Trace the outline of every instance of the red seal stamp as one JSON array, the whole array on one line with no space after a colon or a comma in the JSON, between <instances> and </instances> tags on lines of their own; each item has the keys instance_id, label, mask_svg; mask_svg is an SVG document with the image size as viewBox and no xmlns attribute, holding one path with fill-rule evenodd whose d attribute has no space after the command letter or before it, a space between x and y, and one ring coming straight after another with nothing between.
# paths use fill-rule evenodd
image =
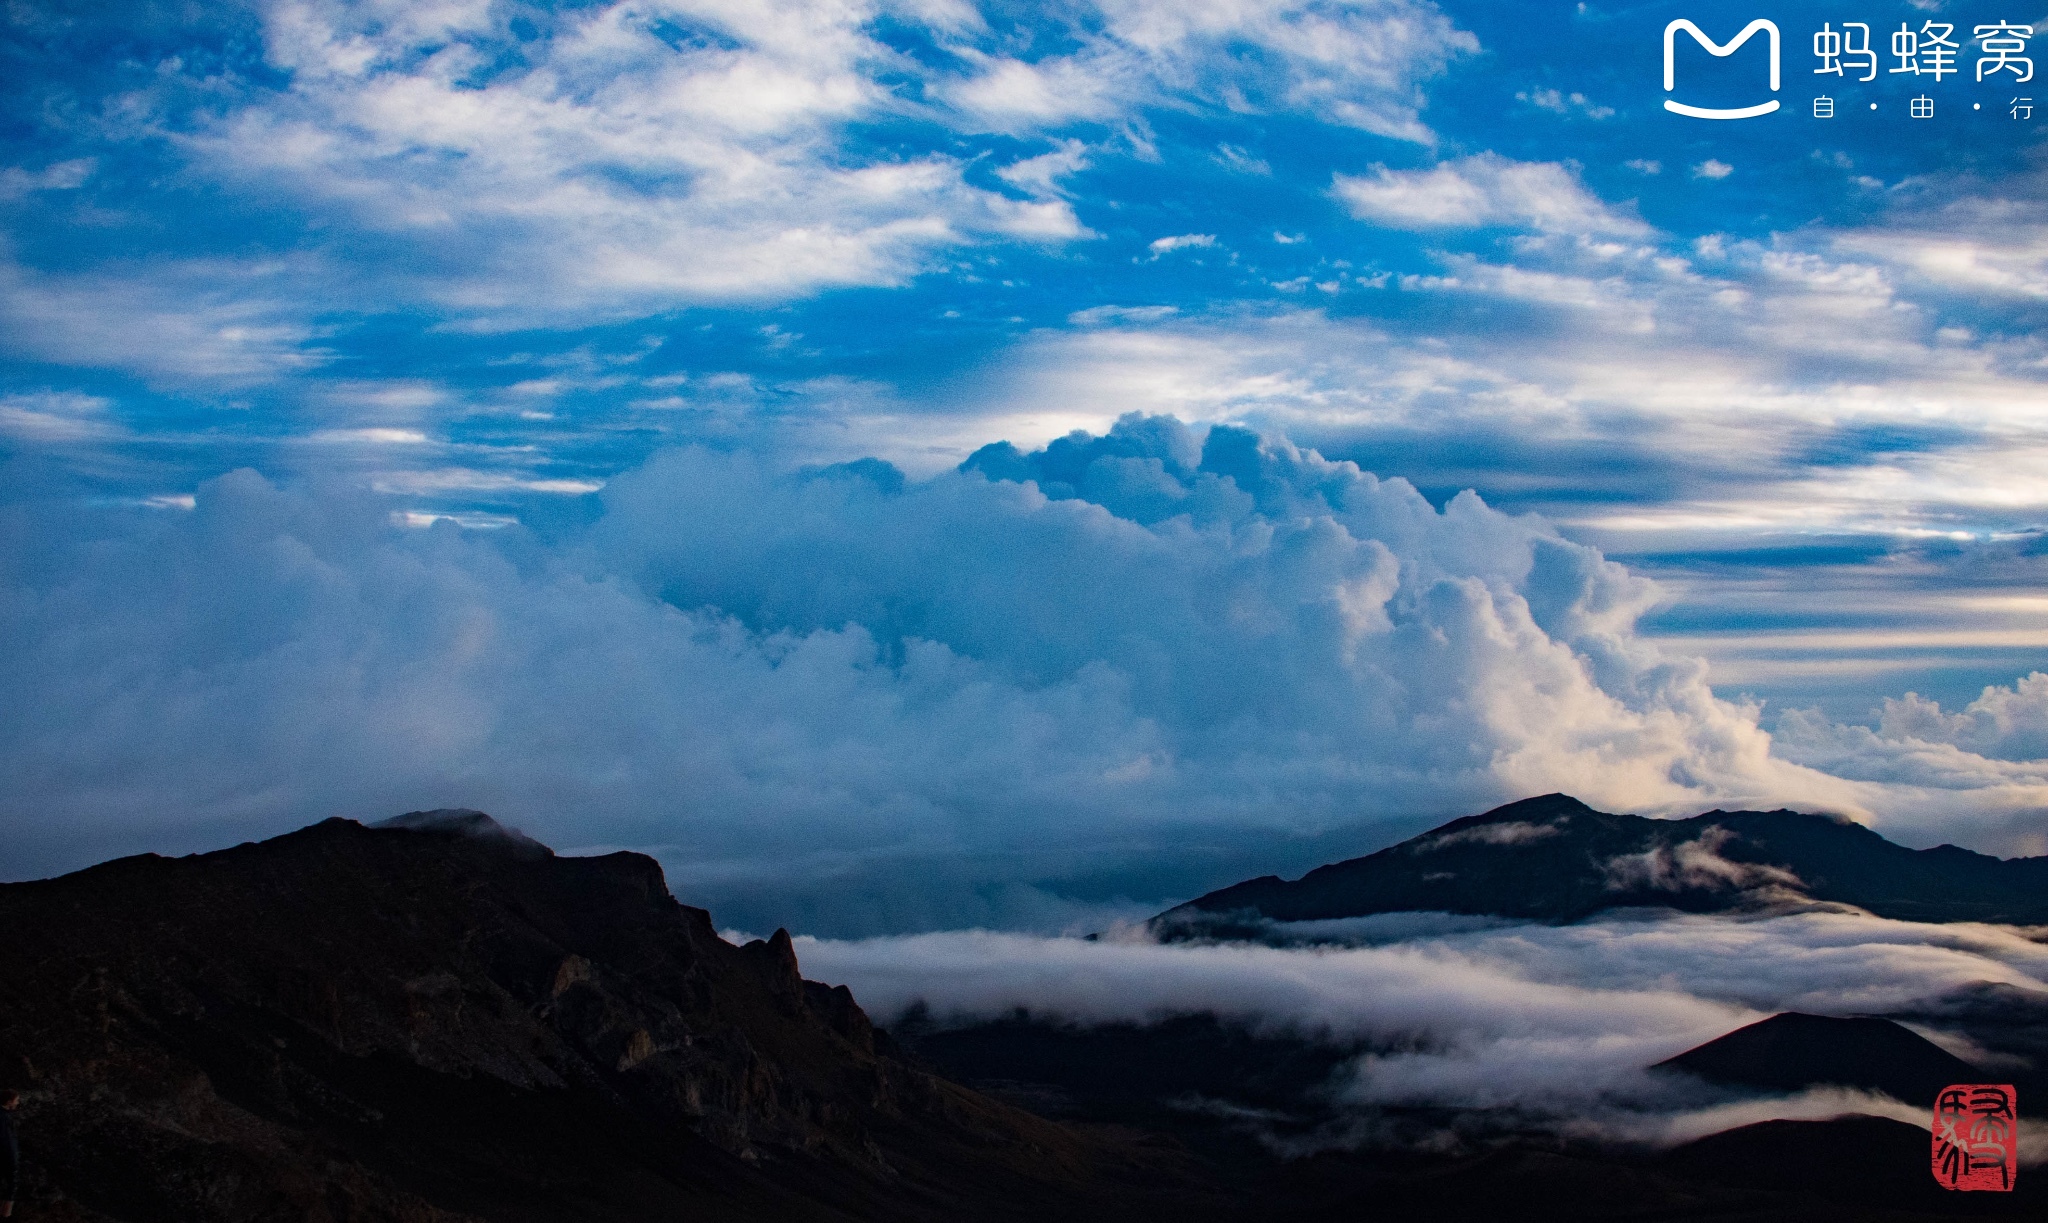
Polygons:
<instances>
[{"instance_id":1,"label":"red seal stamp","mask_svg":"<svg viewBox=\"0 0 2048 1223\"><path fill-rule=\"evenodd\" d=\"M2017 1170L2016 1093L2012 1085L1958 1084L1941 1090L1933 1108L1932 1173L1944 1188L1961 1191L2012 1191Z\"/></svg>"}]
</instances>

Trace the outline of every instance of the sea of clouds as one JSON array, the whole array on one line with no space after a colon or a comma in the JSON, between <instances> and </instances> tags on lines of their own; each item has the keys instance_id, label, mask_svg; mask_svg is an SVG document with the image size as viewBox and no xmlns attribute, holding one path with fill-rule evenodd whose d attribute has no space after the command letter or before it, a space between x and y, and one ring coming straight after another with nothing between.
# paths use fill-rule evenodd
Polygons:
<instances>
[{"instance_id":1,"label":"sea of clouds","mask_svg":"<svg viewBox=\"0 0 2048 1223\"><path fill-rule=\"evenodd\" d=\"M1265 1034L1354 1043L1373 1049L1347 1062L1326 1090L1327 1100L1356 1119L1309 1142L1371 1141L1376 1106L1422 1106L1491 1111L1573 1135L1663 1146L1769 1118L1822 1118L1860 1111L1925 1125L1924 1103L1831 1088L1775 1097L1714 1091L1685 1076L1648 1070L1657 1062L1777 1012L1935 1014L1953 993L1991 982L2048 1005L2048 948L2034 931L1979 924L1928 925L1842 911L1756 917L1620 915L1561 927L1422 913L1387 914L1350 923L1347 945L1159 944L1134 927L1093 939L962 930L856 941L799 938L796 947L806 976L849 986L872 1015L885 1024L920 1006L942 1026L1027 1012L1040 1019L1073 1024L1146 1023L1205 1012ZM1922 1025L1921 1032L1993 1072L2016 1065L1952 1030ZM2048 1130L2029 1126L2023 1136L2029 1163L2048 1158Z\"/></svg>"},{"instance_id":2,"label":"sea of clouds","mask_svg":"<svg viewBox=\"0 0 2048 1223\"><path fill-rule=\"evenodd\" d=\"M2048 688L2035 679L1953 716L1920 702L1875 730L1816 724L1802 730L1802 765L1777 752L1755 709L1716 698L1703 661L1664 653L1634 630L1657 589L1537 518L1499 513L1468 492L1437 508L1410 486L1243 429L1131 416L1105 436L1073 435L1032 453L991 445L960 469L915 482L876 460L797 471L696 447L663 452L586 500L585 521L536 529L409 528L389 500L352 486L277 485L246 469L206 482L188 511L11 499L0 606L11 664L0 672L3 872L17 879L140 849L204 848L338 814L369 818L436 806L481 807L563 849L628 846L659 854L681 894L737 924L847 935L978 925L1063 929L1284 867L1290 844L1306 868L1517 797L1561 789L1604 809L1677 814L1750 805L1845 811L1905 840L2028 849L2044 803L2038 764L1978 754L2026 750Z\"/></svg>"}]
</instances>

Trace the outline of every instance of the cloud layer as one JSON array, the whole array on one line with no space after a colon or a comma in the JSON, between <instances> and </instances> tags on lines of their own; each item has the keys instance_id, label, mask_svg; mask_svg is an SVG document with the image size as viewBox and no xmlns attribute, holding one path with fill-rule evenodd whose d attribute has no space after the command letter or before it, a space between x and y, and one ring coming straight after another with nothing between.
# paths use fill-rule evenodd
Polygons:
<instances>
[{"instance_id":1,"label":"cloud layer","mask_svg":"<svg viewBox=\"0 0 2048 1223\"><path fill-rule=\"evenodd\" d=\"M1017 1010L1072 1023L1151 1022L1179 1014L1211 1013L1270 1032L1370 1046L1331 1089L1363 1114L1382 1104L1506 1110L1568 1132L1664 1145L1769 1117L1829 1117L1847 1111L1877 1112L1925 1125L1919 1104L1828 1090L1768 1101L1738 1101L1646 1067L1779 1010L1835 1014L1930 1012L1951 992L1991 981L2048 1005L2048 951L2012 928L1891 922L1856 913L1808 913L1753 921L1703 916L1532 927L1424 914L1387 915L1375 929L1354 931L1354 945L1310 950L1238 945L1158 945L1134 935L1089 941L973 931L851 942L800 938L797 949L806 975L845 985L884 1023L920 1003L942 1024L1003 1017ZM1379 1132L1362 1122L1322 1140L1363 1141ZM2029 1134L2030 1160L2048 1157L2041 1134ZM1982 1054L1936 1028L1929 1033L1977 1057Z\"/></svg>"},{"instance_id":2,"label":"cloud layer","mask_svg":"<svg viewBox=\"0 0 2048 1223\"><path fill-rule=\"evenodd\" d=\"M1531 789L1570 789L1606 806L1669 811L1759 801L1859 811L1911 839L2037 851L2048 794L2020 705L1950 712L2038 665L2040 584L2043 194L2023 123L1962 153L1849 129L1743 126L1703 178L1642 96L1630 50L1656 45L1648 16L1397 0L999 5L883 2L264 0L187 8L12 6L0 188L0 449L11 708L0 741L25 784L4 810L24 872L140 846L198 846L324 814L455 803L491 806L563 843L659 846L680 876L735 897L768 877L800 926L902 929L966 920L1063 926L1083 904L1139 906L1261 871L1311 866ZM1943 705L1856 721L1878 695L1910 688ZM1216 422L1291 436L1262 448Z\"/></svg>"},{"instance_id":3,"label":"cloud layer","mask_svg":"<svg viewBox=\"0 0 2048 1223\"><path fill-rule=\"evenodd\" d=\"M506 0L454 0L425 6L380 0L262 0L180 26L150 22L117 35L160 40L151 78L108 91L93 135L183 162L192 183L228 191L262 229L291 217L299 231L211 265L249 286L215 304L215 313L277 314L261 296L281 245L300 248L296 287L346 310L428 308L488 328L627 319L698 303L775 303L842 286L899 286L987 243L1054 247L1099 236L1080 221L1060 179L1086 168L1091 145L1150 150L1147 116L1162 110L1302 116L1407 142L1430 142L1419 84L1479 44L1424 0L1269 0L1248 4L1073 3L1020 16L956 2L648 0L561 6ZM49 279L0 246L0 275L42 298L13 313L17 325L40 324L21 346L75 358L92 327L52 328L70 298L108 295L149 316L156 284L107 284L105 273ZM38 167L0 165L0 202L79 189L100 158L73 157ZM164 281L197 271L161 251L153 267L121 266L119 280ZM94 48L92 27L23 9L24 27L48 26ZM305 240L316 231L347 235L339 244Z\"/></svg>"},{"instance_id":4,"label":"cloud layer","mask_svg":"<svg viewBox=\"0 0 2048 1223\"><path fill-rule=\"evenodd\" d=\"M1752 711L1715 700L1696 661L1666 657L1633 635L1652 588L1535 519L1506 516L1465 494L1438 511L1410 487L1245 431L1133 417L1105 436L1074 435L1036 453L991 445L961 471L914 484L878 461L782 474L749 457L673 451L607 485L596 522L559 539L392 526L387 501L337 490L280 489L245 471L203 485L193 509L78 523L28 505L13 512L47 547L9 571L4 617L17 651L1 748L16 779L4 817L14 843L69 861L201 825L279 828L321 815L455 804L486 807L552 840L660 846L685 881L749 883L757 906L803 885L931 860L1012 854L1040 879L1079 869L1133 868L1192 829L1227 849L1199 880L1183 875L1142 900L1247 874L1260 836L1315 834L1371 820L1455 815L1527 793L1566 788L1610 809L1686 811L1756 802L1865 810L1852 786L1774 758Z\"/></svg>"}]
</instances>

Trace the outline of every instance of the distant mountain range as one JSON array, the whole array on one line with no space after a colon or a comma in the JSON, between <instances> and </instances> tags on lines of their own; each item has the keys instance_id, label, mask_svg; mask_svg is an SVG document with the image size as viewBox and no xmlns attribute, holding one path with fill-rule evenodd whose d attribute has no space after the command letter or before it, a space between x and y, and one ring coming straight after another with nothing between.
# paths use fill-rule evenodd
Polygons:
<instances>
[{"instance_id":1,"label":"distant mountain range","mask_svg":"<svg viewBox=\"0 0 2048 1223\"><path fill-rule=\"evenodd\" d=\"M1270 875L1206 894L1153 919L1163 937L1259 938L1271 933L1269 924L1324 921L1403 911L1432 911L1567 923L1620 907L1660 907L1691 913L1750 911L1825 903L1852 905L1890 919L2048 924L2048 857L2003 860L1949 845L1914 851L1842 818L1789 811L1714 811L1687 819L1665 820L1600 812L1565 794L1550 794L1463 818L1368 856L1322 866L1291 882Z\"/></svg>"}]
</instances>

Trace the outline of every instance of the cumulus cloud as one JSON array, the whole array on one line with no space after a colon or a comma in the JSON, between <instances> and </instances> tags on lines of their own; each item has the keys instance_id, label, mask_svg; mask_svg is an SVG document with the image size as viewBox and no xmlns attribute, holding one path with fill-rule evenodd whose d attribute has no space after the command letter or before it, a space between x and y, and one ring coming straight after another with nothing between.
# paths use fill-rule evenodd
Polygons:
<instances>
[{"instance_id":1,"label":"cumulus cloud","mask_svg":"<svg viewBox=\"0 0 2048 1223\"><path fill-rule=\"evenodd\" d=\"M1153 1022L1175 1015L1209 1012L1259 1030L1369 1046L1337 1086L1340 1097L1361 1108L1392 1104L1514 1110L1569 1131L1662 1144L1772 1117L1826 1117L1849 1111L1879 1112L1925 1125L1911 1104L1830 1089L1770 1100L1732 1101L1648 1066L1769 1014L1790 1009L1823 1014L1923 1013L1954 992L1992 981L2048 1005L2048 950L2011 927L1890 922L1852 911L1743 920L1715 916L1596 921L1561 927L1527 926L1427 914L1382 915L1379 935L1352 946L1158 945L1131 934L1090 941L973 931L859 941L798 940L806 975L848 986L885 1023L920 1005L942 1024L1000 1017L1021 1009L1039 1017L1076 1023Z\"/></svg>"},{"instance_id":2,"label":"cumulus cloud","mask_svg":"<svg viewBox=\"0 0 2048 1223\"><path fill-rule=\"evenodd\" d=\"M1780 718L1777 735L1783 755L1843 777L1884 786L1900 796L1901 818L1913 822L1923 840L1940 834L1942 809L1966 800L2012 830L2005 847L2010 852L2032 855L2048 854L2048 839L2039 826L2040 814L2048 809L2048 676L2036 671L2011 686L1988 685L1977 699L1953 714L1915 692L1882 701L1875 726L1837 723L1816 710L1791 710Z\"/></svg>"},{"instance_id":3,"label":"cumulus cloud","mask_svg":"<svg viewBox=\"0 0 2048 1223\"><path fill-rule=\"evenodd\" d=\"M1911 693L1883 702L1879 733L1887 739L1950 744L1982 757L2012 762L2048 759L2048 674L2036 671L2009 687L1988 685L1974 702L1952 715L1944 712L1939 703Z\"/></svg>"},{"instance_id":4,"label":"cumulus cloud","mask_svg":"<svg viewBox=\"0 0 2048 1223\"><path fill-rule=\"evenodd\" d=\"M1498 514L1467 493L1438 511L1411 487L1249 432L1133 418L1103 438L1077 434L1035 453L988 446L965 470L912 484L881 462L781 474L748 457L672 451L604 486L597 523L551 548L523 533L391 527L387 500L277 487L246 471L203 485L192 513L87 529L54 518L33 528L57 554L8 576L5 754L14 778L4 811L19 874L31 852L62 862L226 827L279 829L320 815L460 804L486 808L557 842L654 846L683 882L749 894L756 914L809 889L821 896L816 929L941 924L990 912L956 905L989 879L925 877L933 910L884 920L861 912L864 873L1004 856L1011 881L1173 867L1125 896L1165 900L1257 872L1260 842L1424 811L1455 815L1523 794L1568 788L1605 809L1680 811L1757 802L1857 809L1843 783L1774 758L1752 710L1715 700L1696 661L1665 657L1633 634L1652 587L1536 520ZM1169 848L1209 846L1199 871Z\"/></svg>"},{"instance_id":5,"label":"cumulus cloud","mask_svg":"<svg viewBox=\"0 0 2048 1223\"><path fill-rule=\"evenodd\" d=\"M1489 152L1443 163L1425 170L1400 171L1377 165L1363 176L1336 175L1332 192L1358 218L1398 228L1424 230L1502 226L1554 233L1640 237L1652 232L1642 221L1602 201L1581 183L1573 170L1556 162L1520 162Z\"/></svg>"}]
</instances>

